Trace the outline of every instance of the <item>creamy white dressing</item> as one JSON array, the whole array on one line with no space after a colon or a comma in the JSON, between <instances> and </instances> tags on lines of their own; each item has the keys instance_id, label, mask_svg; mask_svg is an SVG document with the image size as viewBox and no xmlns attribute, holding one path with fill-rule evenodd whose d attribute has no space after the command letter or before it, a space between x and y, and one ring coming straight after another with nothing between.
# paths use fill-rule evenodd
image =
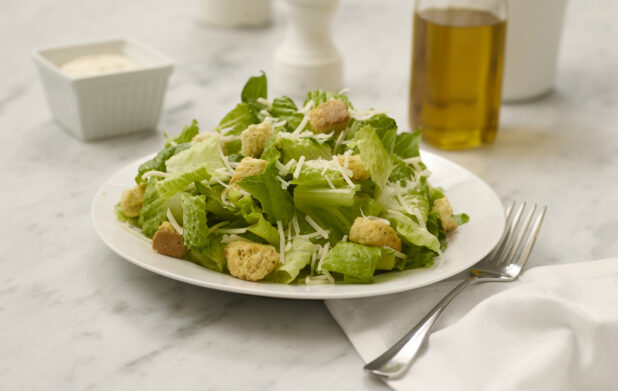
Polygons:
<instances>
[{"instance_id":1,"label":"creamy white dressing","mask_svg":"<svg viewBox=\"0 0 618 391\"><path fill-rule=\"evenodd\" d=\"M121 54L99 54L95 55L91 55L78 57L64 64L60 67L64 72L72 76L82 76L93 75L112 72L125 71L140 68L142 65Z\"/></svg>"}]
</instances>

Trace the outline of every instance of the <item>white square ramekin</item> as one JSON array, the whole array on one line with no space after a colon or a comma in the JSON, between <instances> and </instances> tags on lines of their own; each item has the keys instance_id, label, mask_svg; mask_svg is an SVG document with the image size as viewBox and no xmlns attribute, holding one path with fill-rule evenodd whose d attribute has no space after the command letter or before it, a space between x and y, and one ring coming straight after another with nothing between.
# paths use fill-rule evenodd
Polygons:
<instances>
[{"instance_id":1,"label":"white square ramekin","mask_svg":"<svg viewBox=\"0 0 618 391\"><path fill-rule=\"evenodd\" d=\"M41 78L51 112L57 121L73 135L83 140L93 140L155 128L159 120L168 80L174 67L171 59L135 40L122 38L109 40L41 48L33 51L33 58ZM63 64L77 57L97 54L121 54L140 64L139 68L133 70L110 72L78 77L69 75L60 69Z\"/></svg>"}]
</instances>

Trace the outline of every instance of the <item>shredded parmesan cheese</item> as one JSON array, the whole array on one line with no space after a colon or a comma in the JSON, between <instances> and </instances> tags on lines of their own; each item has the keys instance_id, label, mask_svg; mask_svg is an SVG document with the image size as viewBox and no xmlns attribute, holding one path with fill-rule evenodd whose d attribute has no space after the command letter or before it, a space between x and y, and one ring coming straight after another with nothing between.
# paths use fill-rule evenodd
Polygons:
<instances>
[{"instance_id":1,"label":"shredded parmesan cheese","mask_svg":"<svg viewBox=\"0 0 618 391\"><path fill-rule=\"evenodd\" d=\"M288 174L289 172L289 167L287 167L284 165L278 160L276 160L275 163L275 165L280 175L284 176Z\"/></svg>"},{"instance_id":2,"label":"shredded parmesan cheese","mask_svg":"<svg viewBox=\"0 0 618 391\"><path fill-rule=\"evenodd\" d=\"M280 263L283 264L285 263L285 249L286 245L285 236L282 223L280 220L276 220L278 221L276 222L280 238L279 250L280 254Z\"/></svg>"},{"instance_id":3,"label":"shredded parmesan cheese","mask_svg":"<svg viewBox=\"0 0 618 391\"><path fill-rule=\"evenodd\" d=\"M303 154L299 159L298 163L295 170L293 174L293 178L296 179L299 177L303 164L305 161L305 157Z\"/></svg>"},{"instance_id":4,"label":"shredded parmesan cheese","mask_svg":"<svg viewBox=\"0 0 618 391\"><path fill-rule=\"evenodd\" d=\"M167 217L170 223L176 231L178 234L183 235L183 227L180 226L177 222L172 213L170 208L168 208L167 211Z\"/></svg>"},{"instance_id":5,"label":"shredded parmesan cheese","mask_svg":"<svg viewBox=\"0 0 618 391\"><path fill-rule=\"evenodd\" d=\"M327 182L330 188L335 189L335 187L328 175L325 175L324 178Z\"/></svg>"},{"instance_id":6,"label":"shredded parmesan cheese","mask_svg":"<svg viewBox=\"0 0 618 391\"><path fill-rule=\"evenodd\" d=\"M350 179L349 175L353 175L353 173L349 170L343 168L340 163L337 157L335 156L332 161L335 165L335 169L339 171L343 177L350 187L354 188L355 186L351 179Z\"/></svg>"},{"instance_id":7,"label":"shredded parmesan cheese","mask_svg":"<svg viewBox=\"0 0 618 391\"><path fill-rule=\"evenodd\" d=\"M212 179L219 184L228 189L231 187L227 184L223 182L214 176L213 175Z\"/></svg>"},{"instance_id":8,"label":"shredded parmesan cheese","mask_svg":"<svg viewBox=\"0 0 618 391\"><path fill-rule=\"evenodd\" d=\"M308 223L321 235L324 239L328 239L329 235L329 231L325 230L318 225L309 215L306 215L305 218Z\"/></svg>"},{"instance_id":9,"label":"shredded parmesan cheese","mask_svg":"<svg viewBox=\"0 0 618 391\"><path fill-rule=\"evenodd\" d=\"M266 99L261 97L258 97L257 100L257 102L266 106L270 109L271 107L272 109L272 103Z\"/></svg>"},{"instance_id":10,"label":"shredded parmesan cheese","mask_svg":"<svg viewBox=\"0 0 618 391\"><path fill-rule=\"evenodd\" d=\"M313 232L313 233L301 235L297 235L298 238L308 239L312 239L313 238L323 236L318 232Z\"/></svg>"},{"instance_id":11,"label":"shredded parmesan cheese","mask_svg":"<svg viewBox=\"0 0 618 391\"><path fill-rule=\"evenodd\" d=\"M277 175L276 178L280 181L281 185L281 187L283 190L287 190L288 186L289 188L290 183L284 180L281 176Z\"/></svg>"},{"instance_id":12,"label":"shredded parmesan cheese","mask_svg":"<svg viewBox=\"0 0 618 391\"><path fill-rule=\"evenodd\" d=\"M218 229L217 233L228 234L242 234L247 232L247 228L230 228L224 229L226 228L222 229Z\"/></svg>"},{"instance_id":13,"label":"shredded parmesan cheese","mask_svg":"<svg viewBox=\"0 0 618 391\"><path fill-rule=\"evenodd\" d=\"M151 171L145 172L142 176L143 179L146 179L152 177L158 177L167 178L170 174L165 172L153 170Z\"/></svg>"}]
</instances>

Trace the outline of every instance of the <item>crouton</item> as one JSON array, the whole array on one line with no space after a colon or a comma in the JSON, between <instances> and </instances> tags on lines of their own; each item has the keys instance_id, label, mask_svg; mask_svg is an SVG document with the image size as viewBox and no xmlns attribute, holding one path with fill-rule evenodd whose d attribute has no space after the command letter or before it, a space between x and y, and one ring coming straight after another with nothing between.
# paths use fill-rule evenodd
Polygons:
<instances>
[{"instance_id":1,"label":"crouton","mask_svg":"<svg viewBox=\"0 0 618 391\"><path fill-rule=\"evenodd\" d=\"M354 242L367 245L384 247L385 246L400 251L402 245L401 241L394 230L389 225L384 222L363 217L358 217L355 220L350 230L349 240Z\"/></svg>"},{"instance_id":2,"label":"crouton","mask_svg":"<svg viewBox=\"0 0 618 391\"><path fill-rule=\"evenodd\" d=\"M321 104L309 112L309 122L314 132L319 133L323 133L338 132L346 128L350 120L350 116L347 104L339 100L332 99Z\"/></svg>"},{"instance_id":3,"label":"crouton","mask_svg":"<svg viewBox=\"0 0 618 391\"><path fill-rule=\"evenodd\" d=\"M370 174L363 164L361 159L359 155L350 155L348 158L348 162L347 169L352 170L353 174L351 178L353 180L364 180L370 178ZM345 167L345 155L338 155L337 157L339 162L342 167Z\"/></svg>"},{"instance_id":4,"label":"crouton","mask_svg":"<svg viewBox=\"0 0 618 391\"><path fill-rule=\"evenodd\" d=\"M265 277L274 270L279 260L279 254L272 245L259 244L254 242L238 241L232 241L224 249L227 265L230 274L240 279L251 281L259 281Z\"/></svg>"},{"instance_id":5,"label":"crouton","mask_svg":"<svg viewBox=\"0 0 618 391\"><path fill-rule=\"evenodd\" d=\"M443 197L434 201L433 208L438 212L443 229L448 232L453 230L457 228L457 224L452 217L453 210L447 198Z\"/></svg>"},{"instance_id":6,"label":"crouton","mask_svg":"<svg viewBox=\"0 0 618 391\"><path fill-rule=\"evenodd\" d=\"M183 236L175 230L171 223L164 221L159 227L153 238L152 245L152 249L161 254L179 258L183 256L187 249L184 244Z\"/></svg>"},{"instance_id":7,"label":"crouton","mask_svg":"<svg viewBox=\"0 0 618 391\"><path fill-rule=\"evenodd\" d=\"M267 142L273 133L273 129L271 123L266 121L256 125L251 125L245 130L241 134L242 152L244 156L259 157L264 150Z\"/></svg>"},{"instance_id":8,"label":"crouton","mask_svg":"<svg viewBox=\"0 0 618 391\"><path fill-rule=\"evenodd\" d=\"M257 175L261 174L264 170L267 164L266 160L257 159L249 157L244 157L235 169L232 177L229 183L231 185L243 179L244 177Z\"/></svg>"},{"instance_id":9,"label":"crouton","mask_svg":"<svg viewBox=\"0 0 618 391\"><path fill-rule=\"evenodd\" d=\"M146 187L148 183L144 182L132 188L124 190L121 195L120 202L120 208L123 213L128 217L137 217L141 211Z\"/></svg>"}]
</instances>

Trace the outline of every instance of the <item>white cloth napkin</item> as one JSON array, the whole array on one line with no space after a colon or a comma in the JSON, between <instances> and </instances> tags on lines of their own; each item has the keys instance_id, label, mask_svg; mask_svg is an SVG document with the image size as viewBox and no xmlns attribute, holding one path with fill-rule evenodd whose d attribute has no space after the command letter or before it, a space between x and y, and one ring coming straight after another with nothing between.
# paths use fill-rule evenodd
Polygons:
<instances>
[{"instance_id":1,"label":"white cloth napkin","mask_svg":"<svg viewBox=\"0 0 618 391\"><path fill-rule=\"evenodd\" d=\"M469 287L450 305L407 374L400 378L386 383L396 390L493 390L618 390L618 258L590 262L530 268L517 281L509 283L486 283ZM427 287L399 294L366 299L326 301L326 305L365 362L369 362L382 353L410 329L459 281L453 279Z\"/></svg>"}]
</instances>

